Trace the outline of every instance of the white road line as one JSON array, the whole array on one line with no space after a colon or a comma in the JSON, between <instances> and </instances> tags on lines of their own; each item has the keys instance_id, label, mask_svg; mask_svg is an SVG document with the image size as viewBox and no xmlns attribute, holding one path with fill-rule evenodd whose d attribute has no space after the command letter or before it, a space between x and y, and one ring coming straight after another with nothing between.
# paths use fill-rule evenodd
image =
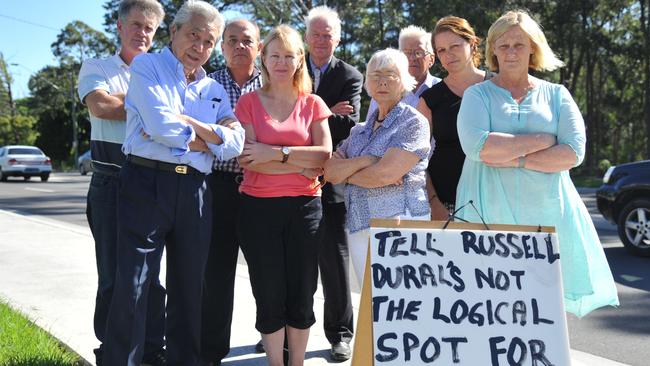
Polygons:
<instances>
[{"instance_id":1,"label":"white road line","mask_svg":"<svg viewBox=\"0 0 650 366\"><path fill-rule=\"evenodd\" d=\"M39 188L26 187L23 189L27 190L41 192L49 193L53 193L56 191L52 190Z\"/></svg>"}]
</instances>

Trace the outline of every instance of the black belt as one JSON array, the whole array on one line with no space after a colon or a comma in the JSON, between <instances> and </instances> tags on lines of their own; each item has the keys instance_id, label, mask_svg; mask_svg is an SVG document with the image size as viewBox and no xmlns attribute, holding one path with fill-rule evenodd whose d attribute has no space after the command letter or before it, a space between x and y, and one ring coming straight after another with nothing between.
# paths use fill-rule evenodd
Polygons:
<instances>
[{"instance_id":1,"label":"black belt","mask_svg":"<svg viewBox=\"0 0 650 366\"><path fill-rule=\"evenodd\" d=\"M171 172L184 175L190 174L201 175L205 175L205 174L194 168L188 165L182 164L176 164L153 160L133 155L128 155L126 159L128 162L145 167L154 169L162 171Z\"/></svg>"},{"instance_id":2,"label":"black belt","mask_svg":"<svg viewBox=\"0 0 650 366\"><path fill-rule=\"evenodd\" d=\"M234 181L238 186L243 180L243 173L227 172L219 170L213 170L212 173L213 176L220 179L224 181Z\"/></svg>"}]
</instances>

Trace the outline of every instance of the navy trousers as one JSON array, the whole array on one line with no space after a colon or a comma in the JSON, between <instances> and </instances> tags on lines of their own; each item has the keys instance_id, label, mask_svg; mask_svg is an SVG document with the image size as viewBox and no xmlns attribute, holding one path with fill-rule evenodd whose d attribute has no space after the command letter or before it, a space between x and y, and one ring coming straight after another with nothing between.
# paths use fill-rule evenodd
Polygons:
<instances>
[{"instance_id":1,"label":"navy trousers","mask_svg":"<svg viewBox=\"0 0 650 366\"><path fill-rule=\"evenodd\" d=\"M119 170L104 170L97 167L91 179L87 199L86 215L95 243L96 262L98 279L94 317L94 329L96 337L100 342L100 346L94 350L97 365L103 365L103 344L106 339L106 323L115 281L117 262L117 210L119 175ZM146 335L144 349L145 355L161 350L164 346L165 298L165 290L156 277L151 284L148 302L148 317L146 321Z\"/></svg>"},{"instance_id":2,"label":"navy trousers","mask_svg":"<svg viewBox=\"0 0 650 366\"><path fill-rule=\"evenodd\" d=\"M201 298L204 267L210 241L211 208L212 200L205 175L192 173L185 175L143 167L127 162L122 169L120 177L120 192L118 204L118 269L113 297L108 317L105 359L107 366L139 366L143 355L148 296L152 284L159 271L163 247L167 252L167 321L166 325L167 365L199 366L201 323Z\"/></svg>"},{"instance_id":3,"label":"navy trousers","mask_svg":"<svg viewBox=\"0 0 650 366\"><path fill-rule=\"evenodd\" d=\"M350 344L353 334L353 312L349 280L349 258L347 237L345 233L345 221L346 211L344 202L338 203L323 203L323 221L322 225L323 237L319 254L319 262L320 276L325 300L324 305L324 329L326 337L331 345L342 341Z\"/></svg>"},{"instance_id":4,"label":"navy trousers","mask_svg":"<svg viewBox=\"0 0 650 366\"><path fill-rule=\"evenodd\" d=\"M202 305L202 359L207 362L214 362L222 360L229 353L236 269L239 247L236 235L239 208L241 204L241 196L238 190L242 174L214 171L208 178L210 188L213 195L213 212L212 237L205 272L205 278Z\"/></svg>"}]
</instances>

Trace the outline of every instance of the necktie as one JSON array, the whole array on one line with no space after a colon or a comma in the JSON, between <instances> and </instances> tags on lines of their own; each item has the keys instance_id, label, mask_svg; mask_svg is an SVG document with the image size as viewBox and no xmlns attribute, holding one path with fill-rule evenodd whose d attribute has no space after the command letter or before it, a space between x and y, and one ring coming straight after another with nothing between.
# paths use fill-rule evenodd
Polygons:
<instances>
[{"instance_id":1,"label":"necktie","mask_svg":"<svg viewBox=\"0 0 650 366\"><path fill-rule=\"evenodd\" d=\"M314 88L313 92L316 92L320 83L321 75L322 73L320 69L316 68L315 70L314 68Z\"/></svg>"}]
</instances>

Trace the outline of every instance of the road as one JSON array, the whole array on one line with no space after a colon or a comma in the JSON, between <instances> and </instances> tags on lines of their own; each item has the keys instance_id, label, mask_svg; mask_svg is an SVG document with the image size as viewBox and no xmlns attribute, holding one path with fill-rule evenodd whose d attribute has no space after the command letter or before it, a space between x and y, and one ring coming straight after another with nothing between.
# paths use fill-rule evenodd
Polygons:
<instances>
[{"instance_id":1,"label":"road","mask_svg":"<svg viewBox=\"0 0 650 366\"><path fill-rule=\"evenodd\" d=\"M599 215L595 207L595 198L593 190L585 190L581 194L593 218L617 283L621 304L620 308L608 308L596 310L581 320L568 314L568 320L571 348L634 366L650 365L650 313L650 259L631 256L624 249L618 238L615 226L608 223ZM25 182L21 179L12 179L4 183L0 183L0 209L31 215L40 215L78 225L87 226L85 215L85 199L90 177L72 173L54 173L48 182L33 181Z\"/></svg>"}]
</instances>

